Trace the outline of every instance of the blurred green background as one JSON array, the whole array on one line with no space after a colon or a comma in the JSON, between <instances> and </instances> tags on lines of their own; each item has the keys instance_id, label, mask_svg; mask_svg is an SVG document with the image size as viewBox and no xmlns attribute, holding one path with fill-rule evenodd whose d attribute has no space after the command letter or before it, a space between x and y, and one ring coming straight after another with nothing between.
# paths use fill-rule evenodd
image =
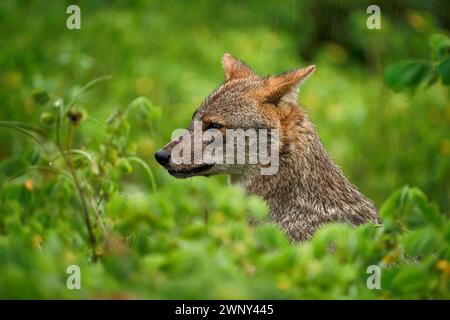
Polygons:
<instances>
[{"instance_id":1,"label":"blurred green background","mask_svg":"<svg viewBox=\"0 0 450 320\"><path fill-rule=\"evenodd\" d=\"M406 293L395 287L381 293L368 292L358 277L369 260L383 259L383 254L362 259L349 256L328 261L316 258L313 263L293 268L303 257L312 255L313 246L290 246L278 231L262 229L260 239L245 224L246 214L265 214L264 205L256 199L246 201L241 191L227 186L225 177L176 180L155 163L153 153L168 141L173 130L187 125L194 110L223 79L221 57L226 51L243 60L261 74L277 73L314 63L318 70L301 88L299 101L316 125L327 149L353 183L380 206L395 191L406 185L417 186L446 214L450 208L450 100L445 78L413 79L414 84L399 92L390 89L384 82L394 81L386 71L398 62L415 60L434 67L439 63L429 39L436 34L448 35L450 25L450 4L446 1L380 1L382 29L368 30L366 8L374 1L75 1L81 7L81 30L68 30L66 8L72 1L0 1L0 121L19 121L39 127L42 112L54 112L54 103L60 99L67 104L86 83L101 76L112 75L76 97L73 107L87 115L85 121L75 128L73 144L99 161L107 158L105 167L98 172L91 168L77 167L87 193L95 199L103 198L97 209L89 209L98 239L97 248L102 263L91 264L88 240L75 190L65 177L34 171L15 177L32 165L47 165L56 151L49 146L50 156L24 134L0 126L0 297L39 298L64 297L236 298L265 297L310 298L445 297L448 287L441 287L448 277L434 279L435 295L426 293L430 285L423 270L425 288L416 286ZM65 288L65 266L72 263L84 266L83 283L87 290L70 291ZM125 110L131 103L137 111L115 129L120 135L112 140L107 121L115 110ZM265 242L283 251L278 252L287 267L277 265L272 255L265 255ZM334 264L336 275L306 276L327 268L326 263ZM140 157L149 169L131 165L125 156ZM366 231L361 229L357 238L364 238ZM245 277L255 274L253 283ZM419 276L409 269L407 275ZM152 191L152 174L156 188ZM350 231L344 228L344 239ZM441 240L447 246L448 237Z\"/></svg>"}]
</instances>

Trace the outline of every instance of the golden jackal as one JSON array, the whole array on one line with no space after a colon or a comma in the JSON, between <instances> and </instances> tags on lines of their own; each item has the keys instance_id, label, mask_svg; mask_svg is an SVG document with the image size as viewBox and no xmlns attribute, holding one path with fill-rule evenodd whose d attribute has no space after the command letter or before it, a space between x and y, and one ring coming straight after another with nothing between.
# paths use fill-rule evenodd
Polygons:
<instances>
[{"instance_id":1,"label":"golden jackal","mask_svg":"<svg viewBox=\"0 0 450 320\"><path fill-rule=\"evenodd\" d=\"M346 177L324 149L314 125L305 112L297 104L298 87L314 72L315 66L290 71L277 76L259 77L248 66L226 53L222 60L225 73L225 82L204 101L194 114L191 122L185 134L173 140L155 154L156 159L172 175L179 178L220 174L229 174L231 183L237 183L243 186L248 194L256 194L266 201L270 209L270 219L278 224L293 241L308 240L318 228L326 223L339 222L356 225L368 222L377 223L379 219L378 211L373 202L360 193L357 189ZM253 149L242 157L240 163L235 159L248 149ZM262 139L262 130L270 137ZM196 135L196 130L201 135L200 140ZM275 170L261 171L270 167ZM243 134L239 139L239 129Z\"/></svg>"}]
</instances>

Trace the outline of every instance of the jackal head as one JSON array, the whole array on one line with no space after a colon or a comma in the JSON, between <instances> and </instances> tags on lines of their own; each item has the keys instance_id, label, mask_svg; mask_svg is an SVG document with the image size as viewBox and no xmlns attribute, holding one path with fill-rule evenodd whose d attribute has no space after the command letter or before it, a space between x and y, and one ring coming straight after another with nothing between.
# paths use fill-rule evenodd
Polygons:
<instances>
[{"instance_id":1,"label":"jackal head","mask_svg":"<svg viewBox=\"0 0 450 320\"><path fill-rule=\"evenodd\" d=\"M277 168L278 155L283 146L288 142L290 133L301 117L301 113L297 105L297 97L299 85L316 70L314 64L305 68L289 71L277 76L259 77L246 65L229 54L224 54L222 62L225 73L225 80L220 87L211 94L194 113L191 121L184 133L170 142L155 154L156 160L172 175L179 178L184 178L192 176L208 176L217 174L244 175L256 174L263 169Z\"/></svg>"}]
</instances>

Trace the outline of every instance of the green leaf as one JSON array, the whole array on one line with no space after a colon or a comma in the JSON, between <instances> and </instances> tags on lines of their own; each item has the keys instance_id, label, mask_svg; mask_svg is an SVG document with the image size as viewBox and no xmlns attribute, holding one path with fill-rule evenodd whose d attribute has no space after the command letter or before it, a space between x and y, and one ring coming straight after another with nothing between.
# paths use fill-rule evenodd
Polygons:
<instances>
[{"instance_id":1,"label":"green leaf","mask_svg":"<svg viewBox=\"0 0 450 320\"><path fill-rule=\"evenodd\" d=\"M32 153L31 155L30 164L32 165L36 165L40 159L41 155L41 150L39 148L35 148Z\"/></svg>"},{"instance_id":2,"label":"green leaf","mask_svg":"<svg viewBox=\"0 0 450 320\"><path fill-rule=\"evenodd\" d=\"M402 236L401 241L404 247L405 253L409 256L421 256L433 253L439 251L444 243L442 238L434 229L426 227L421 229L415 230Z\"/></svg>"},{"instance_id":3,"label":"green leaf","mask_svg":"<svg viewBox=\"0 0 450 320\"><path fill-rule=\"evenodd\" d=\"M40 120L42 124L46 126L50 126L54 124L56 118L54 114L50 112L43 112L40 117Z\"/></svg>"},{"instance_id":4,"label":"green leaf","mask_svg":"<svg viewBox=\"0 0 450 320\"><path fill-rule=\"evenodd\" d=\"M43 105L47 103L50 99L50 97L48 93L44 91L37 91L33 93L32 92L32 97L35 103L41 105Z\"/></svg>"},{"instance_id":5,"label":"green leaf","mask_svg":"<svg viewBox=\"0 0 450 320\"><path fill-rule=\"evenodd\" d=\"M140 118L146 118L149 120L153 120L159 118L161 115L161 109L153 105L153 103L146 97L142 96L133 100L130 104L125 112L125 117L127 117L129 113L133 110L137 111L136 115Z\"/></svg>"},{"instance_id":6,"label":"green leaf","mask_svg":"<svg viewBox=\"0 0 450 320\"><path fill-rule=\"evenodd\" d=\"M416 198L416 205L420 211L422 217L431 225L440 229L444 226L445 226L445 221L444 216L440 213L438 208L435 204L429 203L424 195L422 198Z\"/></svg>"},{"instance_id":7,"label":"green leaf","mask_svg":"<svg viewBox=\"0 0 450 320\"><path fill-rule=\"evenodd\" d=\"M448 85L450 85L450 57L441 62L436 68L442 79L443 84Z\"/></svg>"},{"instance_id":8,"label":"green leaf","mask_svg":"<svg viewBox=\"0 0 450 320\"><path fill-rule=\"evenodd\" d=\"M439 74L435 68L431 73L429 77L426 82L427 89L429 87L430 87L438 82L440 77L439 78Z\"/></svg>"},{"instance_id":9,"label":"green leaf","mask_svg":"<svg viewBox=\"0 0 450 320\"><path fill-rule=\"evenodd\" d=\"M403 206L408 193L409 193L410 187L406 186L402 188L402 189L395 192L385 201L380 210L380 214L382 218L396 217L395 216L395 215L399 208Z\"/></svg>"},{"instance_id":10,"label":"green leaf","mask_svg":"<svg viewBox=\"0 0 450 320\"><path fill-rule=\"evenodd\" d=\"M391 287L393 291L408 295L414 294L415 296L423 293L427 286L428 280L428 276L426 272L422 268L418 266L403 266L395 275L392 280Z\"/></svg>"},{"instance_id":11,"label":"green leaf","mask_svg":"<svg viewBox=\"0 0 450 320\"><path fill-rule=\"evenodd\" d=\"M412 62L401 62L394 65L390 67L385 71L384 78L385 84L390 88L395 91L401 91L407 89L411 89L415 88L420 85L420 83L430 76L432 69L431 65L427 62L414 61Z\"/></svg>"},{"instance_id":12,"label":"green leaf","mask_svg":"<svg viewBox=\"0 0 450 320\"><path fill-rule=\"evenodd\" d=\"M433 56L438 59L441 59L450 52L450 37L449 39L446 35L440 34L435 34L430 37L429 43L433 53Z\"/></svg>"},{"instance_id":13,"label":"green leaf","mask_svg":"<svg viewBox=\"0 0 450 320\"><path fill-rule=\"evenodd\" d=\"M8 177L13 175L17 173L17 172L26 168L29 166L29 163L23 159L18 157L13 157L15 158L10 158L0 163L0 173Z\"/></svg>"},{"instance_id":14,"label":"green leaf","mask_svg":"<svg viewBox=\"0 0 450 320\"><path fill-rule=\"evenodd\" d=\"M250 212L250 216L256 220L257 221L261 221L267 218L268 214L268 208L266 204L259 198L255 196L249 196L248 199L248 207Z\"/></svg>"},{"instance_id":15,"label":"green leaf","mask_svg":"<svg viewBox=\"0 0 450 320\"><path fill-rule=\"evenodd\" d=\"M258 227L255 231L255 239L258 247L264 250L276 249L284 246L289 243L286 237L276 225L272 224L268 224Z\"/></svg>"},{"instance_id":16,"label":"green leaf","mask_svg":"<svg viewBox=\"0 0 450 320\"><path fill-rule=\"evenodd\" d=\"M404 227L413 228L430 224L439 230L444 225L443 221L443 217L435 206L429 202L425 194L419 188L413 188L406 187L394 193L383 205L380 211L381 216L383 217L385 225L385 230L399 230L393 225L397 223Z\"/></svg>"}]
</instances>

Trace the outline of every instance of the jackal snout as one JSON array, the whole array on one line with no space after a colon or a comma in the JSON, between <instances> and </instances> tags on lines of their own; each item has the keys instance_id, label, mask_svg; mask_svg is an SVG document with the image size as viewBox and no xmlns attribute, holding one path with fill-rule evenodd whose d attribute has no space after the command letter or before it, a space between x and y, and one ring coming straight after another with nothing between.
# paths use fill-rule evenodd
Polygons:
<instances>
[{"instance_id":1,"label":"jackal snout","mask_svg":"<svg viewBox=\"0 0 450 320\"><path fill-rule=\"evenodd\" d=\"M170 160L170 153L163 149L161 149L155 153L155 158L159 164L165 167L167 166Z\"/></svg>"}]
</instances>

